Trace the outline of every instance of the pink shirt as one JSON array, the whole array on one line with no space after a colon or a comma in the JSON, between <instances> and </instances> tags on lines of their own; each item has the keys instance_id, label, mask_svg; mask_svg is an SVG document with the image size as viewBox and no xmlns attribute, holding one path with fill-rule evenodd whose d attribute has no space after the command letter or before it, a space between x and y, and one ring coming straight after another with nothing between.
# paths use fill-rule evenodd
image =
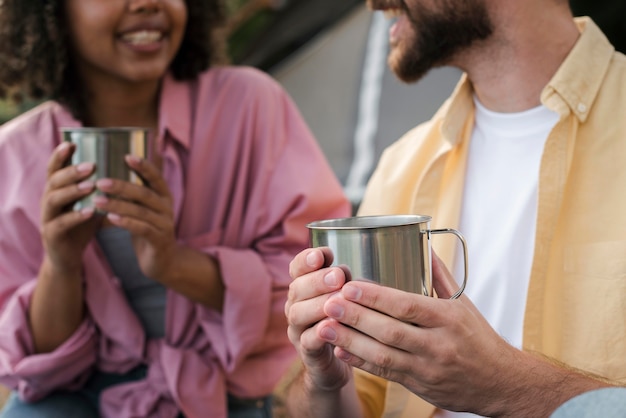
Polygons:
<instances>
[{"instance_id":1,"label":"pink shirt","mask_svg":"<svg viewBox=\"0 0 626 418\"><path fill-rule=\"evenodd\" d=\"M105 417L175 417L180 409L187 417L227 417L226 392L243 398L268 396L296 354L287 338L284 305L289 285L288 264L296 253L308 245L306 223L316 219L349 215L349 207L339 184L294 104L274 80L253 68L213 68L194 82L178 82L168 77L163 83L157 146L163 157L163 172L174 198L178 240L218 259L226 290L223 314L207 308L171 291L167 295L165 338L149 341L94 239L83 254L87 315L79 329L61 346L52 353L35 354L27 317L28 308L43 255L40 233L40 201L46 178L46 165L53 148L60 142L59 127L80 125L61 105L50 101L0 127L0 381L17 390L23 400L35 401L58 389L76 389L83 385L94 367L106 372L124 373L143 363L149 366L147 379L112 387L102 392L101 411Z\"/></svg>"}]
</instances>

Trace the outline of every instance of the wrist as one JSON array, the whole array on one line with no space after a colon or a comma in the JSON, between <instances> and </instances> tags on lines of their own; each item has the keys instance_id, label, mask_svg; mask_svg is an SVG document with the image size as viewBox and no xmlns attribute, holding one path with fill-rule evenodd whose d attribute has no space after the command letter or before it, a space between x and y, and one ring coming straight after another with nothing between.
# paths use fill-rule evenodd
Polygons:
<instances>
[{"instance_id":1,"label":"wrist","mask_svg":"<svg viewBox=\"0 0 626 418\"><path fill-rule=\"evenodd\" d=\"M538 353L533 353L518 351L519 355L515 356L514 367L509 367L507 375L507 382L503 383L500 403L492 405L497 408L487 415L497 417L533 416L540 417L547 417L562 404L573 397L589 390L610 386L607 382L578 370L573 369L564 364L559 363Z\"/></svg>"},{"instance_id":2,"label":"wrist","mask_svg":"<svg viewBox=\"0 0 626 418\"><path fill-rule=\"evenodd\" d=\"M185 249L179 245L176 245L169 250L165 252L166 256L161 261L161 267L159 271L159 274L152 278L167 287L171 287L172 283L180 282L182 275L182 266L184 266L186 262L186 256Z\"/></svg>"},{"instance_id":3,"label":"wrist","mask_svg":"<svg viewBox=\"0 0 626 418\"><path fill-rule=\"evenodd\" d=\"M47 276L56 280L77 280L82 278L82 260L78 259L78 263L73 263L71 264L55 262L48 254L46 254L41 265L39 275L40 277Z\"/></svg>"},{"instance_id":4,"label":"wrist","mask_svg":"<svg viewBox=\"0 0 626 418\"><path fill-rule=\"evenodd\" d=\"M301 379L303 383L303 386L308 393L315 394L338 394L342 388L349 384L353 377L351 366L345 369L338 375L330 370L318 371L309 368L304 364L301 373Z\"/></svg>"}]
</instances>

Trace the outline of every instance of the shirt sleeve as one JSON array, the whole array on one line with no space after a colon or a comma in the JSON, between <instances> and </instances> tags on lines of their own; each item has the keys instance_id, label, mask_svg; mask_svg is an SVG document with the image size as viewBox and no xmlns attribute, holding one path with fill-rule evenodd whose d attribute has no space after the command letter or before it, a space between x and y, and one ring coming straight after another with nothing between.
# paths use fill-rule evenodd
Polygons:
<instances>
[{"instance_id":1,"label":"shirt sleeve","mask_svg":"<svg viewBox=\"0 0 626 418\"><path fill-rule=\"evenodd\" d=\"M230 213L239 213L236 240L226 227L225 236L212 238L233 244L206 245L201 249L218 261L226 290L222 317L217 320L215 311L205 310L202 325L214 347L226 372L232 392L238 396L251 396L269 393L295 357L295 351L287 337L287 325L284 309L290 280L289 263L297 253L308 246L308 231L305 225L314 220L332 217L350 216L350 206L339 183L319 147L292 101L280 87L272 83L256 83L266 87L251 102L254 124L249 134L254 137L250 140L248 182L241 203L230 204ZM232 194L241 193L237 188Z\"/></svg>"},{"instance_id":2,"label":"shirt sleeve","mask_svg":"<svg viewBox=\"0 0 626 418\"><path fill-rule=\"evenodd\" d=\"M0 381L18 392L23 400L34 401L57 389L71 389L81 385L95 359L95 327L86 319L68 340L51 353L35 354L28 316L29 308L43 254L38 222L39 216L39 203L45 180L45 170L49 147L40 145L29 149L26 138L19 137L17 141L9 141L7 137L0 135L0 210Z\"/></svg>"},{"instance_id":3,"label":"shirt sleeve","mask_svg":"<svg viewBox=\"0 0 626 418\"><path fill-rule=\"evenodd\" d=\"M387 384L387 380L371 374L355 367L353 370L355 382L355 386L357 389L357 393L361 402L362 408L367 418L378 418L383 416L386 394Z\"/></svg>"}]
</instances>

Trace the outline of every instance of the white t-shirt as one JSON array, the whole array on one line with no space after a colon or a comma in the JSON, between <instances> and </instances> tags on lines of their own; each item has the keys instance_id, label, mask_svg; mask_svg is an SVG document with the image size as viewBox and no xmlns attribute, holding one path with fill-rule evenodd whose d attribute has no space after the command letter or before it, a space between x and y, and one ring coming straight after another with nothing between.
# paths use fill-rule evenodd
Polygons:
<instances>
[{"instance_id":1,"label":"white t-shirt","mask_svg":"<svg viewBox=\"0 0 626 418\"><path fill-rule=\"evenodd\" d=\"M558 119L558 114L542 105L520 113L499 113L488 110L474 98L476 109L475 123L470 144L463 201L460 218L459 229L467 240L469 264L468 282L465 292L497 332L513 346L521 348L524 313L534 248L537 211L539 169L545 141ZM438 411L436 418L476 417L472 414ZM463 274L463 258L458 256L454 268L455 277L460 279Z\"/></svg>"}]
</instances>

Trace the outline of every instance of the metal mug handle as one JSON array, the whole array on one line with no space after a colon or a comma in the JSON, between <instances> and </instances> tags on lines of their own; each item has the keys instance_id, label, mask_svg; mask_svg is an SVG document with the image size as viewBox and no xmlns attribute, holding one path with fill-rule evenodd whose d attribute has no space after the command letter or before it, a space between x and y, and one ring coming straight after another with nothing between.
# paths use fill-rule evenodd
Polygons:
<instances>
[{"instance_id":1,"label":"metal mug handle","mask_svg":"<svg viewBox=\"0 0 626 418\"><path fill-rule=\"evenodd\" d=\"M466 286L468 274L468 258L467 245L465 239L462 234L458 231L454 229L447 228L443 229L425 230L429 234L428 237L430 240L430 234L452 234L456 236L461 242L463 248L464 262L464 278L461 286L459 290L455 294L450 297L450 299L457 299L463 292Z\"/></svg>"}]
</instances>

